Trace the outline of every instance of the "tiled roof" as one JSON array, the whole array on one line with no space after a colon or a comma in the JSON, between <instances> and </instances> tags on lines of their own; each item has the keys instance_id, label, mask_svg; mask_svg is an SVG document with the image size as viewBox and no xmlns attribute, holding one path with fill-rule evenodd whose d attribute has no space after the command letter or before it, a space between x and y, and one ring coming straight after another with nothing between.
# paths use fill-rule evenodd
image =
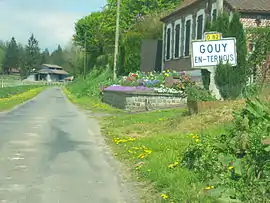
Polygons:
<instances>
[{"instance_id":1,"label":"tiled roof","mask_svg":"<svg viewBox=\"0 0 270 203\"><path fill-rule=\"evenodd\" d=\"M42 64L42 65L47 67L50 68L55 68L64 69L62 67L57 65L51 64Z\"/></svg>"},{"instance_id":2,"label":"tiled roof","mask_svg":"<svg viewBox=\"0 0 270 203\"><path fill-rule=\"evenodd\" d=\"M241 12L251 12L266 13L270 13L270 0L224 0L225 3L229 4L232 8ZM187 8L192 5L200 1L201 0L184 0L177 9L161 19L161 21L165 20L167 18L176 14L182 10L182 9Z\"/></svg>"},{"instance_id":3,"label":"tiled roof","mask_svg":"<svg viewBox=\"0 0 270 203\"><path fill-rule=\"evenodd\" d=\"M225 0L233 9L244 12L266 12L270 13L270 0Z\"/></svg>"},{"instance_id":4,"label":"tiled roof","mask_svg":"<svg viewBox=\"0 0 270 203\"><path fill-rule=\"evenodd\" d=\"M67 72L63 70L58 70L46 69L42 69L37 71L39 73L47 74L52 73L60 75L68 75L68 73Z\"/></svg>"}]
</instances>

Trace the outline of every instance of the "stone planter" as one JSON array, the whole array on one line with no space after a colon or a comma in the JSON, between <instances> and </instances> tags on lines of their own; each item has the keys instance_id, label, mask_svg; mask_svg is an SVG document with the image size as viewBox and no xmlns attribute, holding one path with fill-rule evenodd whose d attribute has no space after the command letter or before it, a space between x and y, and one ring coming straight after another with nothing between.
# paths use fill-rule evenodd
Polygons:
<instances>
[{"instance_id":1,"label":"stone planter","mask_svg":"<svg viewBox=\"0 0 270 203\"><path fill-rule=\"evenodd\" d=\"M108 104L114 107L125 110L129 112L137 112L155 110L171 108L186 107L186 100L176 95L161 93L141 91L133 92L128 92L112 91L106 90L103 92L102 99L103 97L103 102Z\"/></svg>"},{"instance_id":2,"label":"stone planter","mask_svg":"<svg viewBox=\"0 0 270 203\"><path fill-rule=\"evenodd\" d=\"M187 101L187 103L188 111L190 115L197 114L199 112L198 107L198 101Z\"/></svg>"}]
</instances>

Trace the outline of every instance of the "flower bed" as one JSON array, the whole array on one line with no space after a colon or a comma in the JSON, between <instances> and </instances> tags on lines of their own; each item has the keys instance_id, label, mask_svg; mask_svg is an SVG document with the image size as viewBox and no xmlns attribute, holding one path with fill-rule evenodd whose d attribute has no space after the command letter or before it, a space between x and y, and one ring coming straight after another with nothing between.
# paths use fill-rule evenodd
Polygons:
<instances>
[{"instance_id":1,"label":"flower bed","mask_svg":"<svg viewBox=\"0 0 270 203\"><path fill-rule=\"evenodd\" d=\"M176 72L167 70L162 73L141 73L143 72L132 73L119 79L116 83L110 86L103 88L103 90L110 91L119 91L130 92L143 91L160 93L177 94L182 97L186 97L185 91L187 86L195 84L191 80L190 76L183 72Z\"/></svg>"},{"instance_id":2,"label":"flower bed","mask_svg":"<svg viewBox=\"0 0 270 203\"><path fill-rule=\"evenodd\" d=\"M150 88L142 86L133 87L129 86L113 85L110 86L105 88L104 87L104 91L115 91L128 92L132 92L143 91L148 92L152 92L155 90L152 88Z\"/></svg>"},{"instance_id":3,"label":"flower bed","mask_svg":"<svg viewBox=\"0 0 270 203\"><path fill-rule=\"evenodd\" d=\"M189 76L184 72L177 73L177 72L166 71L162 73L143 73L139 72L135 73L131 73L127 76L120 78L115 84L102 88L103 102L107 103L113 106L118 108L123 109L130 111L140 111L174 107L183 106L186 102L186 88L189 86L194 84L191 80Z\"/></svg>"}]
</instances>

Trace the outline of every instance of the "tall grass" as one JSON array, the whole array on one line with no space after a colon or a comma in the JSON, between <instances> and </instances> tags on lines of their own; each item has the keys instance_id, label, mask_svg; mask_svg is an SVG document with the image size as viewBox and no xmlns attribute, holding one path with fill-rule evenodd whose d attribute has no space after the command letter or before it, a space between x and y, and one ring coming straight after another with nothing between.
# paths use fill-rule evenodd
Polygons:
<instances>
[{"instance_id":1,"label":"tall grass","mask_svg":"<svg viewBox=\"0 0 270 203\"><path fill-rule=\"evenodd\" d=\"M101 86L113 84L112 75L112 73L111 69L107 68L108 69L104 69L98 68L100 69L95 69L90 72L86 77L85 79L82 77L78 78L73 82L67 85L64 91L70 100L74 103L86 109L88 109L95 112L118 113L122 111L120 110L116 109L106 104L101 102L101 99L100 95L101 91Z\"/></svg>"},{"instance_id":2,"label":"tall grass","mask_svg":"<svg viewBox=\"0 0 270 203\"><path fill-rule=\"evenodd\" d=\"M71 92L72 94L78 98L85 97L85 96L90 97L99 97L100 93L100 89L101 85L112 84L113 82L111 78L112 78L112 71L109 69L94 69L87 75L85 79L82 77L77 78L74 82L71 83L66 86L67 90Z\"/></svg>"}]
</instances>

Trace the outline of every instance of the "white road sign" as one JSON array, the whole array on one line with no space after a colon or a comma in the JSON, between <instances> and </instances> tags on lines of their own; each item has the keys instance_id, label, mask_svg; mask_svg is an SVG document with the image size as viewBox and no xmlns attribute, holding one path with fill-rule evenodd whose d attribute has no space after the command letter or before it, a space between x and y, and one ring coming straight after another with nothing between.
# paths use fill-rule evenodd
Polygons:
<instances>
[{"instance_id":1,"label":"white road sign","mask_svg":"<svg viewBox=\"0 0 270 203\"><path fill-rule=\"evenodd\" d=\"M228 62L230 65L237 66L236 42L235 38L223 38L223 39L215 41L193 41L192 44L192 56L191 54L192 66L194 68L207 67L216 66L221 60L223 64Z\"/></svg>"}]
</instances>

